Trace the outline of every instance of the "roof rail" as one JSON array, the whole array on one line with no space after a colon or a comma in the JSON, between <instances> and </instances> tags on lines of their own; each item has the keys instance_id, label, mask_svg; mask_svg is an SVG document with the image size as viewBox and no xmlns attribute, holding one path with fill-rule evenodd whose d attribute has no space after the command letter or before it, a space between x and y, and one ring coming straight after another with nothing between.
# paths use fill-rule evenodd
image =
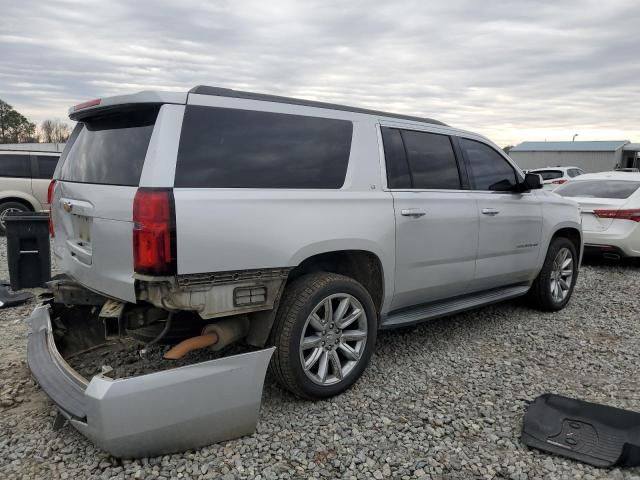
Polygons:
<instances>
[{"instance_id":1,"label":"roof rail","mask_svg":"<svg viewBox=\"0 0 640 480\"><path fill-rule=\"evenodd\" d=\"M399 114L342 105L315 101L259 93L240 91L227 88L215 87L199 85L189 90L189 94L194 94L218 96L271 102L313 107L320 108L366 114L389 117L406 120L429 123L438 125L449 126L444 123L434 119Z\"/></svg>"}]
</instances>

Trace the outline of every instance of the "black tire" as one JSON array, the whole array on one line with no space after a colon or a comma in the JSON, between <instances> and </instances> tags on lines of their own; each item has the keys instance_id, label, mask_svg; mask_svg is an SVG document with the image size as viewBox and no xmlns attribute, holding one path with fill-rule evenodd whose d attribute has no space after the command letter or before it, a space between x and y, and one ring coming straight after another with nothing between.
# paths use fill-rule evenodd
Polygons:
<instances>
[{"instance_id":1,"label":"black tire","mask_svg":"<svg viewBox=\"0 0 640 480\"><path fill-rule=\"evenodd\" d=\"M528 294L529 304L534 308L545 311L557 311L563 309L569 301L572 295L578 275L578 265L579 259L574 245L570 240L565 237L555 237L550 244L542 269L534 282ZM554 268L554 262L559 252L566 248L572 256L572 268L573 272L568 290L566 295L563 299L559 300L552 295L552 275Z\"/></svg>"},{"instance_id":2,"label":"black tire","mask_svg":"<svg viewBox=\"0 0 640 480\"><path fill-rule=\"evenodd\" d=\"M13 201L9 201L7 202L0 203L0 235L6 235L6 230L4 222L4 216L9 212L26 212L31 211L27 206L21 203Z\"/></svg>"},{"instance_id":3,"label":"black tire","mask_svg":"<svg viewBox=\"0 0 640 480\"><path fill-rule=\"evenodd\" d=\"M276 349L270 367L272 373L279 384L296 395L306 399L315 399L331 397L344 391L353 385L367 366L374 349L377 331L377 317L374 304L368 291L358 282L348 277L332 273L321 272L308 274L294 280L287 286L279 307L269 341ZM340 381L335 374L336 369L333 362L329 367L334 373L334 384L328 385L319 384L310 379L303 367L300 349L303 332L310 328L307 321L314 310L331 295L343 295L352 296L362 307L367 319L357 320L366 325L367 338L360 345L360 354L355 364ZM319 347L322 356L328 348L335 348L335 355L339 355L342 361L346 361L342 356L340 347ZM330 328L328 334L333 334ZM342 335L342 330L336 335ZM340 301L339 297L333 300Z\"/></svg>"}]
</instances>

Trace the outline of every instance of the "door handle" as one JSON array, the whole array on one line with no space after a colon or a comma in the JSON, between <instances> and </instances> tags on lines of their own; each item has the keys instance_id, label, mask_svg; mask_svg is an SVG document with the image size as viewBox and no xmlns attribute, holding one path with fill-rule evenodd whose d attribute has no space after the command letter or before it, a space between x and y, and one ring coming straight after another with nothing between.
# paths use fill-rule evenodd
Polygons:
<instances>
[{"instance_id":1,"label":"door handle","mask_svg":"<svg viewBox=\"0 0 640 480\"><path fill-rule=\"evenodd\" d=\"M410 217L417 218L424 216L428 212L424 211L426 210L413 208L411 209L402 209L401 211L401 215L404 216Z\"/></svg>"},{"instance_id":2,"label":"door handle","mask_svg":"<svg viewBox=\"0 0 640 480\"><path fill-rule=\"evenodd\" d=\"M500 212L500 211L494 208L483 208L482 210L482 214L492 216L498 215Z\"/></svg>"}]
</instances>

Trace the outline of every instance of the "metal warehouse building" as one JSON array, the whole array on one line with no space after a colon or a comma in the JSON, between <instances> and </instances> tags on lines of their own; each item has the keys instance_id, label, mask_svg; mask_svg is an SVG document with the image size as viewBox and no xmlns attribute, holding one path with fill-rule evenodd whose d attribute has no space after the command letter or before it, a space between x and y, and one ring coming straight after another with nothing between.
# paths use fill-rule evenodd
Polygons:
<instances>
[{"instance_id":1,"label":"metal warehouse building","mask_svg":"<svg viewBox=\"0 0 640 480\"><path fill-rule=\"evenodd\" d=\"M512 149L509 154L522 169L530 169L557 166L576 166L588 173L612 170L616 168L633 167L640 168L640 143L632 143L627 140L617 141L591 141L559 142L523 142Z\"/></svg>"}]
</instances>

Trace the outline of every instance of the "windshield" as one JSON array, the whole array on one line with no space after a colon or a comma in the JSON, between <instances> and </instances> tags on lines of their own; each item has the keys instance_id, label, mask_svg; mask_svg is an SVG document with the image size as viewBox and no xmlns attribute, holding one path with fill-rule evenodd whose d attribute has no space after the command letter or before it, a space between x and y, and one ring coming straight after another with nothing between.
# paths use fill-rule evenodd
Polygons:
<instances>
[{"instance_id":1,"label":"windshield","mask_svg":"<svg viewBox=\"0 0 640 480\"><path fill-rule=\"evenodd\" d=\"M640 182L617 180L583 180L581 181L571 181L554 190L555 193L565 197L587 197L598 198L621 199L626 199L636 191L640 186Z\"/></svg>"},{"instance_id":2,"label":"windshield","mask_svg":"<svg viewBox=\"0 0 640 480\"><path fill-rule=\"evenodd\" d=\"M550 180L560 178L562 178L563 174L562 171L556 170L535 170L529 173L534 173L542 176L543 180Z\"/></svg>"},{"instance_id":3,"label":"windshield","mask_svg":"<svg viewBox=\"0 0 640 480\"><path fill-rule=\"evenodd\" d=\"M77 124L61 158L57 179L71 182L133 186L138 186L146 153L159 109L159 105L139 107L88 119Z\"/></svg>"}]
</instances>

